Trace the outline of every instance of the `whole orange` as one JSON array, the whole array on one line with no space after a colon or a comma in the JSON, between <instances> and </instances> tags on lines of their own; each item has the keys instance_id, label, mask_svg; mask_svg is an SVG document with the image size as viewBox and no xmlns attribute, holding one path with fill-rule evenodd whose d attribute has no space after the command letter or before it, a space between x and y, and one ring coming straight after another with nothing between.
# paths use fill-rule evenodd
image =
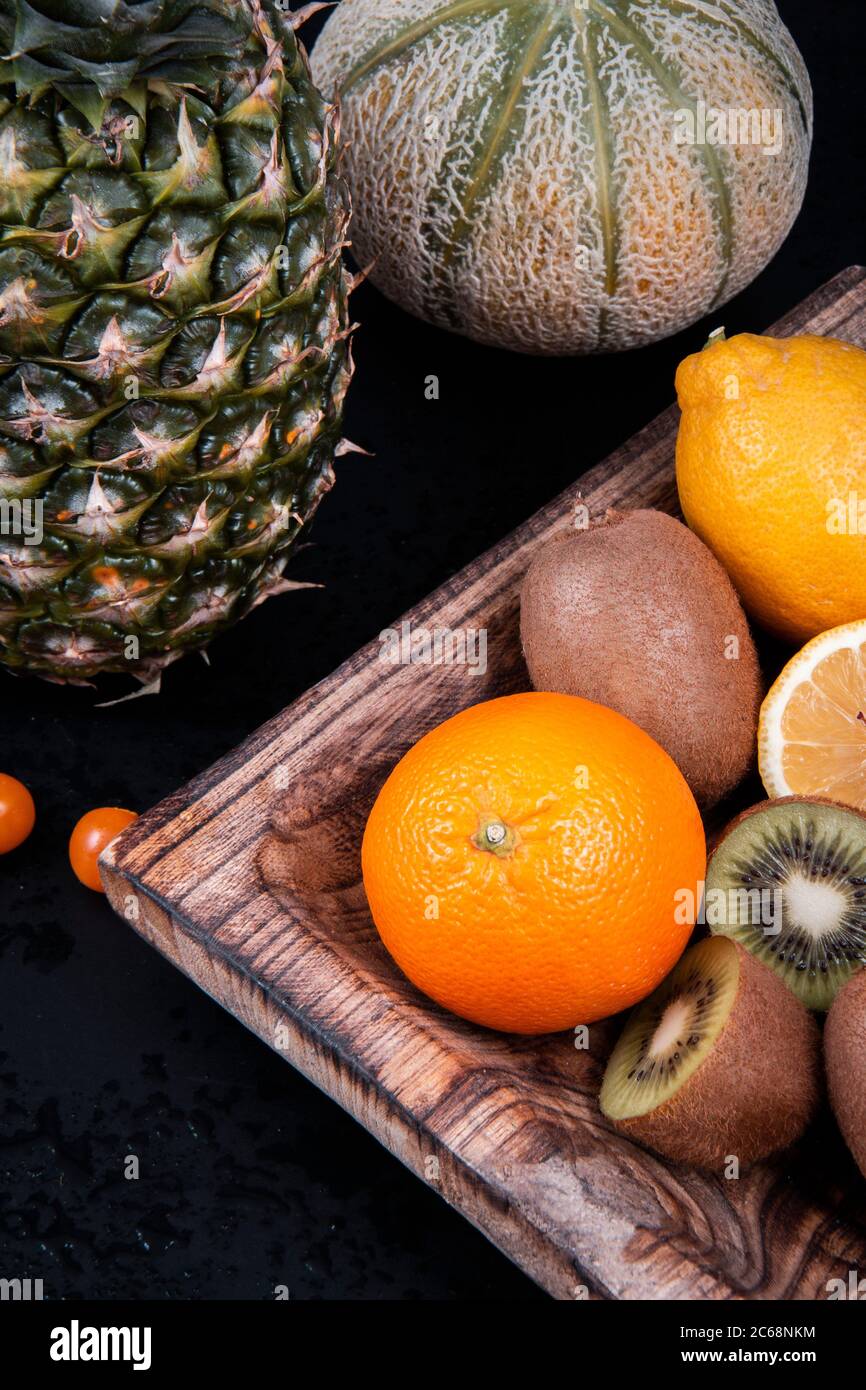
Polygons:
<instances>
[{"instance_id":1,"label":"whole orange","mask_svg":"<svg viewBox=\"0 0 866 1390\"><path fill-rule=\"evenodd\" d=\"M617 1013L652 991L678 959L692 930L674 896L682 889L696 894L706 866L704 831L694 798L672 759L634 723L608 708L573 696L537 692L504 697L468 708L425 735L394 768L370 812L362 847L363 878L374 922L388 951L413 983L434 1000L465 1019L500 1030L531 1034L561 1030Z\"/></svg>"}]
</instances>

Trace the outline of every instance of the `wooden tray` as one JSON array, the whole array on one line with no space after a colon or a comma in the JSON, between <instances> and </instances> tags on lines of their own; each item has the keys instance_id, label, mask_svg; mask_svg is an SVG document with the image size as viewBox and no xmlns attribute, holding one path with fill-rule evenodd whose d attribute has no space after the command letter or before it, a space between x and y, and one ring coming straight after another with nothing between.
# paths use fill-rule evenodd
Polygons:
<instances>
[{"instance_id":1,"label":"wooden tray","mask_svg":"<svg viewBox=\"0 0 866 1390\"><path fill-rule=\"evenodd\" d=\"M359 844L367 812L390 767L421 734L463 706L528 687L518 639L518 586L536 547L583 501L594 517L611 506L676 508L673 461L678 411L673 407L579 482L406 615L414 628L487 629L488 671L472 675L466 665L385 665L374 641L200 777L137 821L103 857L103 871L114 908L178 967L338 1102L551 1294L561 1298L601 1297L623 1299L825 1298L827 1280L866 1267L866 1190L828 1120L817 1126L798 1151L728 1183L668 1164L612 1132L596 1107L600 1071L617 1025L593 1025L589 1052L575 1052L570 1035L516 1039L464 1024L422 998L394 967L371 926L360 881ZM866 270L852 267L770 330L780 336L806 330L866 343Z\"/></svg>"}]
</instances>

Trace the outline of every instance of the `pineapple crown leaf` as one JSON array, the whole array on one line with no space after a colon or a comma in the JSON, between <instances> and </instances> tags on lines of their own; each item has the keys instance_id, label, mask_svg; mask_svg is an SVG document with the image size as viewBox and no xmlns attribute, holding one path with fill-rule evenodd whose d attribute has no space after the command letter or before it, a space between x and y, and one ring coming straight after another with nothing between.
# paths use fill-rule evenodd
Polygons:
<instances>
[{"instance_id":1,"label":"pineapple crown leaf","mask_svg":"<svg viewBox=\"0 0 866 1390\"><path fill-rule=\"evenodd\" d=\"M179 72L187 83L223 70L241 56L252 33L257 30L265 13L283 37L292 31L281 13L280 0L141 0L76 0L74 8L65 0L0 0L0 82L14 82L17 90L33 97L54 86L78 105L75 92L91 107L94 90L102 100L121 94L137 79L174 80Z\"/></svg>"}]
</instances>

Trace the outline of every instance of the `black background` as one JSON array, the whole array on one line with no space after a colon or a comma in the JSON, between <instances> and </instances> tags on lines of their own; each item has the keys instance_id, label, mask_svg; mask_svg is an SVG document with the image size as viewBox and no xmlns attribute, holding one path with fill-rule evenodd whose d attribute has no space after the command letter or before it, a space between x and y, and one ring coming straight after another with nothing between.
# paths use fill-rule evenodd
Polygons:
<instances>
[{"instance_id":1,"label":"black background","mask_svg":"<svg viewBox=\"0 0 866 1390\"><path fill-rule=\"evenodd\" d=\"M618 358L541 360L485 349L415 322L366 285L356 295L358 371L348 402L346 432L376 457L347 456L288 575L326 585L290 594L262 607L211 649L209 668L192 656L168 671L161 696L96 710L97 695L0 674L0 766L32 788L40 819L30 842L0 864L0 1277L42 1277L46 1298L264 1299L285 1284L295 1299L535 1299L538 1290L357 1125L156 954L71 876L65 853L70 828L85 809L117 804L143 811L218 758L438 584L499 539L671 402L675 367L721 321L729 331L760 331L842 268L866 260L866 127L862 108L866 15L862 0L782 0L779 8L804 53L816 92L816 135L806 207L785 246L760 280L717 316L658 346ZM130 1152L141 1157L141 1179L124 1181L122 1163ZM427 375L440 378L440 401L424 400ZM304 33L309 45L323 19L317 16Z\"/></svg>"}]
</instances>

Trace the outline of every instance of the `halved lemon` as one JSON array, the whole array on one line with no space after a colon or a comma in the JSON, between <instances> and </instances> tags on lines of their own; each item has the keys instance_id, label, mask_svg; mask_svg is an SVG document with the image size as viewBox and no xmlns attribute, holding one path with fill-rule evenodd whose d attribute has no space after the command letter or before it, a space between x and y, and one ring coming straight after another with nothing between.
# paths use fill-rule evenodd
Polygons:
<instances>
[{"instance_id":1,"label":"halved lemon","mask_svg":"<svg viewBox=\"0 0 866 1390\"><path fill-rule=\"evenodd\" d=\"M785 667L765 698L759 716L758 757L761 776L769 796L826 796L866 812L866 619L831 629L812 639Z\"/></svg>"}]
</instances>

